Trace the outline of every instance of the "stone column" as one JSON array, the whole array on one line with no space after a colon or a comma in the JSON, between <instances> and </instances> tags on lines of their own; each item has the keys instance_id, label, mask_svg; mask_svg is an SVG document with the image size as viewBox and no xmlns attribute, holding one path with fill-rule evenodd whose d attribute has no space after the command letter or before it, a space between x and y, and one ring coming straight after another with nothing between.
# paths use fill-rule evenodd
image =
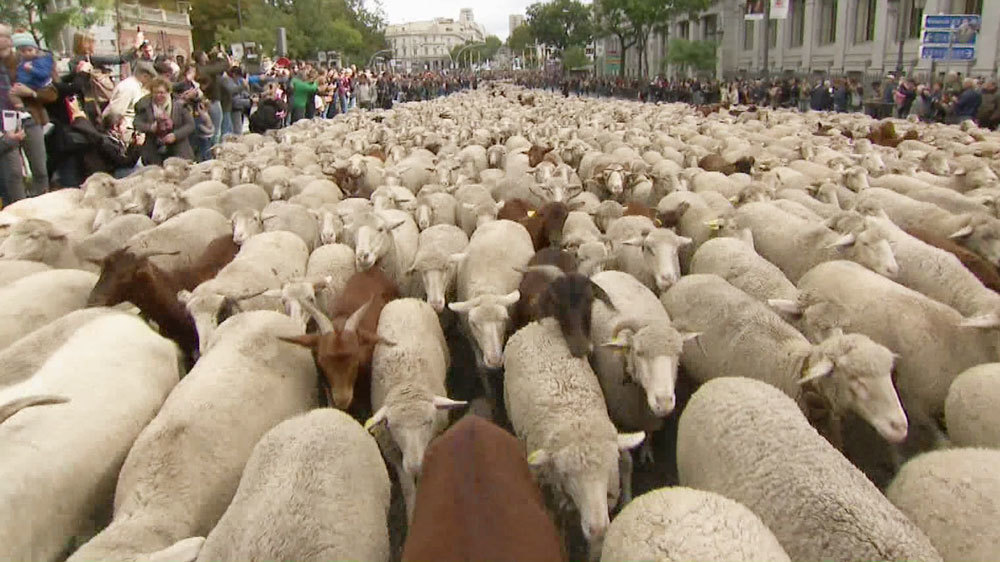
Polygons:
<instances>
[{"instance_id":1,"label":"stone column","mask_svg":"<svg viewBox=\"0 0 1000 562\"><path fill-rule=\"evenodd\" d=\"M815 38L818 31L817 27L819 23L816 18L817 14L817 0L806 0L805 4L804 19L804 29L802 51L802 70L809 71L812 69L812 52L814 48Z\"/></svg>"},{"instance_id":2,"label":"stone column","mask_svg":"<svg viewBox=\"0 0 1000 562\"><path fill-rule=\"evenodd\" d=\"M838 27L836 34L836 39L834 47L834 59L832 69L833 72L843 72L844 68L844 61L847 50L852 41L852 36L854 24L857 17L857 6L855 2L838 1L837 18Z\"/></svg>"},{"instance_id":3,"label":"stone column","mask_svg":"<svg viewBox=\"0 0 1000 562\"><path fill-rule=\"evenodd\" d=\"M997 72L998 60L998 40L1000 40L1000 3L995 0L983 1L982 28L977 40L977 58L973 69L975 74L988 75L992 76Z\"/></svg>"}]
</instances>

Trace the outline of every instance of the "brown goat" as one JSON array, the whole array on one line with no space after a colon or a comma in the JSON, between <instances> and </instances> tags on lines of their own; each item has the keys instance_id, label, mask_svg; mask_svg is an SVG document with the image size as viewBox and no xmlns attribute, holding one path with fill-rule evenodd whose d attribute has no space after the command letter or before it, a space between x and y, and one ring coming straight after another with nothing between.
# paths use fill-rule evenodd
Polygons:
<instances>
[{"instance_id":1,"label":"brown goat","mask_svg":"<svg viewBox=\"0 0 1000 562\"><path fill-rule=\"evenodd\" d=\"M193 365L199 345L196 328L184 305L178 301L177 294L182 290L193 290L196 286L213 277L227 264L232 261L238 248L229 235L214 239L196 261L186 268L172 271L163 270L154 264L150 258L164 253L145 253L137 254L128 248L118 249L103 260L101 274L88 298L88 306L112 306L125 302L130 302L139 308L144 317L155 322L163 336L175 341L184 353L189 366Z\"/></svg>"},{"instance_id":2,"label":"brown goat","mask_svg":"<svg viewBox=\"0 0 1000 562\"><path fill-rule=\"evenodd\" d=\"M698 166L707 171L713 171L722 173L726 175L737 173L751 174L755 161L755 157L745 157L741 158L735 162L731 163L726 160L721 156L716 154L710 154L699 160Z\"/></svg>"},{"instance_id":3,"label":"brown goat","mask_svg":"<svg viewBox=\"0 0 1000 562\"><path fill-rule=\"evenodd\" d=\"M925 243L955 255L964 266L979 279L982 284L993 291L1000 292L1000 273L996 267L991 264L984 258L952 240L923 229L904 229L907 233Z\"/></svg>"},{"instance_id":4,"label":"brown goat","mask_svg":"<svg viewBox=\"0 0 1000 562\"><path fill-rule=\"evenodd\" d=\"M563 227L569 213L569 207L563 202L550 202L541 207L533 216L529 216L517 221L529 231L536 252L551 245L556 247L561 244Z\"/></svg>"},{"instance_id":5,"label":"brown goat","mask_svg":"<svg viewBox=\"0 0 1000 562\"><path fill-rule=\"evenodd\" d=\"M528 217L532 216L537 213L538 208L526 200L519 198L516 198L505 201L503 206L497 214L497 220L510 220L516 222Z\"/></svg>"},{"instance_id":6,"label":"brown goat","mask_svg":"<svg viewBox=\"0 0 1000 562\"><path fill-rule=\"evenodd\" d=\"M527 155L529 159L529 166L533 168L542 162L546 154L552 151L553 147L546 147L538 145L532 145L530 149L528 150Z\"/></svg>"},{"instance_id":7,"label":"brown goat","mask_svg":"<svg viewBox=\"0 0 1000 562\"><path fill-rule=\"evenodd\" d=\"M320 332L294 337L283 337L279 339L310 349L318 367L326 382L327 397L331 406L347 411L358 418L365 419L370 413L371 360L376 343L393 344L377 336L377 326L381 311L386 303L399 297L398 286L379 268L372 268L366 271L356 273L349 278L343 290L334 301L329 317L318 310L312 310Z\"/></svg>"},{"instance_id":8,"label":"brown goat","mask_svg":"<svg viewBox=\"0 0 1000 562\"><path fill-rule=\"evenodd\" d=\"M587 277L576 272L576 261L569 253L553 248L547 248L537 253L528 264L519 287L520 297L515 309L515 330L531 322L550 316L556 319L569 349L574 357L585 357L591 350L590 334L592 305L595 298L603 301L614 311L614 307L607 293Z\"/></svg>"},{"instance_id":9,"label":"brown goat","mask_svg":"<svg viewBox=\"0 0 1000 562\"><path fill-rule=\"evenodd\" d=\"M568 559L562 540L548 512L517 439L499 427L474 415L465 417L431 443L424 457L413 517L402 553L402 562L464 562L483 559L485 553L492 562L562 562Z\"/></svg>"},{"instance_id":10,"label":"brown goat","mask_svg":"<svg viewBox=\"0 0 1000 562\"><path fill-rule=\"evenodd\" d=\"M664 228L675 228L679 223L683 216L690 207L690 203L686 201L681 201L677 206L677 207L669 211L661 212L657 212L657 216L656 220L657 226Z\"/></svg>"},{"instance_id":11,"label":"brown goat","mask_svg":"<svg viewBox=\"0 0 1000 562\"><path fill-rule=\"evenodd\" d=\"M644 204L636 202L630 202L626 205L623 216L644 216L655 222L657 226L661 226L659 219L658 220L656 210Z\"/></svg>"}]
</instances>

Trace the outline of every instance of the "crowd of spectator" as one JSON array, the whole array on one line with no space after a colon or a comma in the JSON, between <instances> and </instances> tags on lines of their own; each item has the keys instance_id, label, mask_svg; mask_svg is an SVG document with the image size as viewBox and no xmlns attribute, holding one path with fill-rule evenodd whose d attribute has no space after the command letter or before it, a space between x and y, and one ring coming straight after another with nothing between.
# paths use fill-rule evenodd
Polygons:
<instances>
[{"instance_id":1,"label":"crowd of spectator","mask_svg":"<svg viewBox=\"0 0 1000 562\"><path fill-rule=\"evenodd\" d=\"M389 108L398 102L428 99L478 85L478 77L469 73L415 73L399 74L281 59L260 66L262 70L252 73L223 51L195 52L190 57L157 55L139 32L132 48L118 56L95 56L93 36L81 31L75 35L72 56L58 65L51 53L40 48L32 35L0 24L0 109L17 116L18 124L0 132L0 198L4 204L64 187L78 187L88 175L100 171L124 178L140 165L155 165L172 156L198 161L210 158L211 150L224 136L249 131L260 133L279 128L304 118L331 117L354 109Z\"/></svg>"},{"instance_id":2,"label":"crowd of spectator","mask_svg":"<svg viewBox=\"0 0 1000 562\"><path fill-rule=\"evenodd\" d=\"M565 94L614 97L654 102L682 102L697 105L720 104L742 104L775 107L796 108L802 111L865 111L878 118L890 116L906 118L913 114L922 121L956 123L971 118L984 127L995 129L1000 123L1000 100L996 81L964 77L957 73L951 73L931 83L919 83L912 78L890 75L866 88L859 80L850 78L812 79L793 77L768 80L743 78L729 81L690 79L669 80L659 76L650 81L622 77L564 76L558 74L538 72L523 72L513 79L524 86L560 91Z\"/></svg>"}]
</instances>

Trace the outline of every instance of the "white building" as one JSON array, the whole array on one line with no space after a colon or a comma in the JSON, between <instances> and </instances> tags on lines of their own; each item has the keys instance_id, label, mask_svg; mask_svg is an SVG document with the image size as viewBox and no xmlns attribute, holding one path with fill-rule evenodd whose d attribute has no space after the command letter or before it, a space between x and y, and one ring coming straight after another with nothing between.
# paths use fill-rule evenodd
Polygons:
<instances>
[{"instance_id":1,"label":"white building","mask_svg":"<svg viewBox=\"0 0 1000 562\"><path fill-rule=\"evenodd\" d=\"M386 26L385 37L393 53L394 64L401 66L407 71L414 71L426 69L433 70L449 68L452 62L451 57L452 48L470 41L479 42L485 41L486 31L482 25L475 23L471 8L462 8L458 21L448 18L438 18L428 21L413 22Z\"/></svg>"},{"instance_id":2,"label":"white building","mask_svg":"<svg viewBox=\"0 0 1000 562\"><path fill-rule=\"evenodd\" d=\"M520 14L510 14L508 20L508 33L512 34L515 29L520 26L525 24L525 16Z\"/></svg>"},{"instance_id":3,"label":"white building","mask_svg":"<svg viewBox=\"0 0 1000 562\"><path fill-rule=\"evenodd\" d=\"M977 42L977 58L969 62L936 65L938 71L949 69L975 75L995 75L1000 61L1000 0L789 0L788 19L771 21L770 31L769 68L773 74L789 73L876 74L895 70L899 59L899 26L901 16L906 38L903 44L902 66L906 72L926 73L931 70L931 61L918 59L923 14L981 14L983 23ZM744 2L739 0L718 0L711 8L693 18L686 15L677 18L669 24L667 35L653 33L646 48L649 75L665 72L668 76L675 70L664 62L670 38L715 41L719 43L717 74L730 75L743 71L754 73L763 68L763 21L745 21L743 13ZM617 39L603 39L604 55L598 62L598 73L616 74L621 55ZM625 61L626 75L638 75L636 51L630 48Z\"/></svg>"}]
</instances>

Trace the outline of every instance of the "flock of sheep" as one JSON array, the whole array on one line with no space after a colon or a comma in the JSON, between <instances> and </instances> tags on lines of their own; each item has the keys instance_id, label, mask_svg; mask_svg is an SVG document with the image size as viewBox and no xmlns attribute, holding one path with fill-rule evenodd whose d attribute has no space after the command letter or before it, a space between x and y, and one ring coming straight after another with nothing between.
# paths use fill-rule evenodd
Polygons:
<instances>
[{"instance_id":1,"label":"flock of sheep","mask_svg":"<svg viewBox=\"0 0 1000 562\"><path fill-rule=\"evenodd\" d=\"M558 97L495 83L473 92L226 139L213 160L195 165L177 159L122 180L95 174L78 190L62 190L9 205L0 217L0 561L409 560L746 560L1000 560L1000 274L1000 134L975 128L743 107L733 110ZM633 485L633 476L652 472L657 486Z\"/></svg>"}]
</instances>

